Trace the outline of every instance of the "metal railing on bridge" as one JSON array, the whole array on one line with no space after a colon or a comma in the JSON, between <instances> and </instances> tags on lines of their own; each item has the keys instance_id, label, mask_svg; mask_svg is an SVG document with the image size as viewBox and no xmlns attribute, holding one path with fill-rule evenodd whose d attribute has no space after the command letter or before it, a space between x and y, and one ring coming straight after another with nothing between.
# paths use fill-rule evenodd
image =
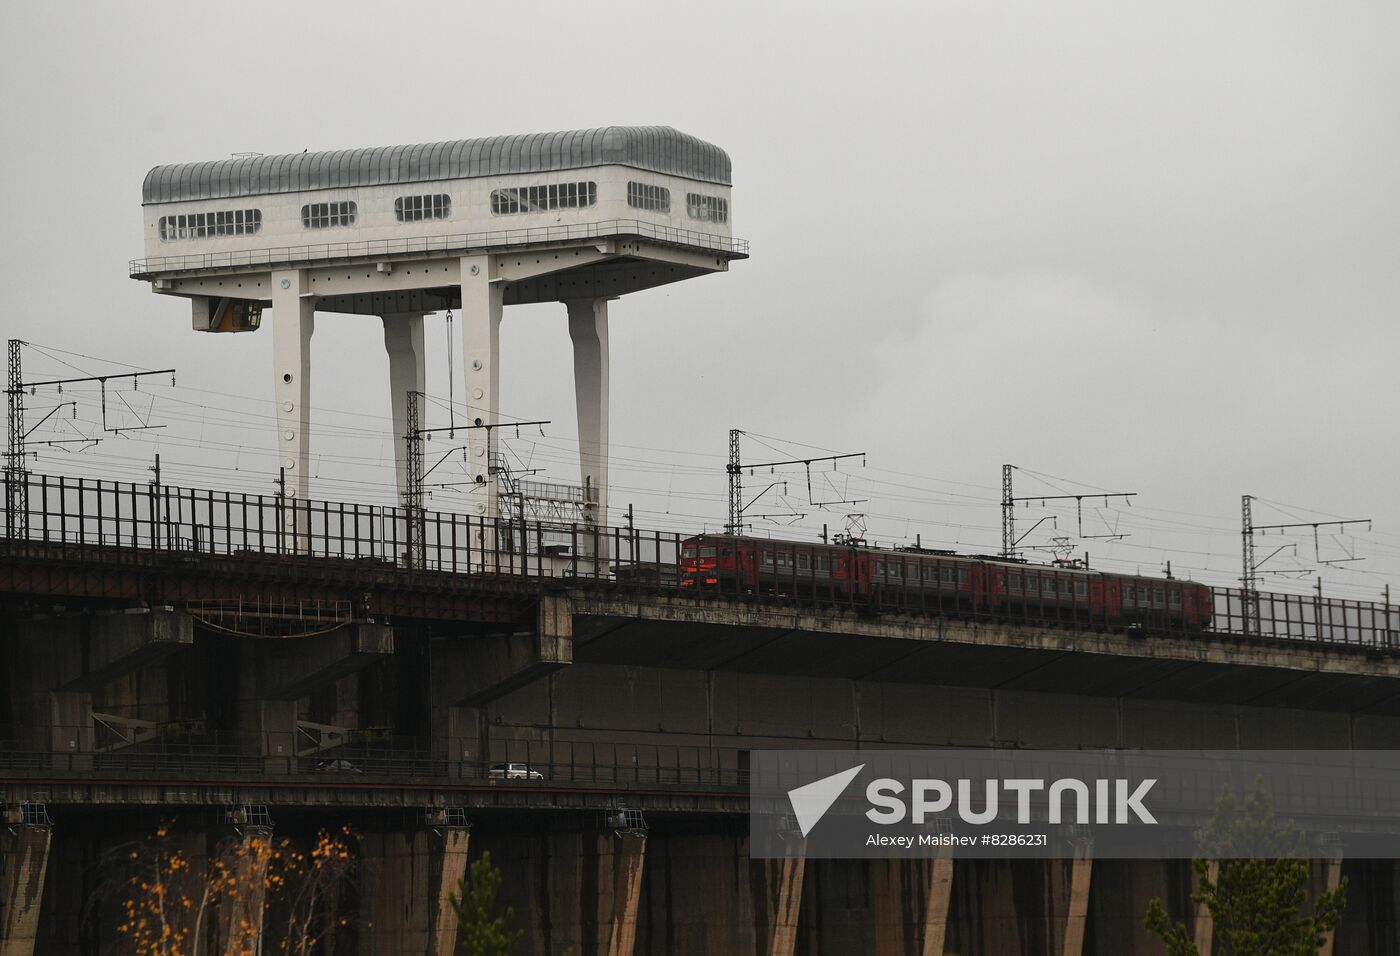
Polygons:
<instances>
[{"instance_id":1,"label":"metal railing on bridge","mask_svg":"<svg viewBox=\"0 0 1400 956\"><path fill-rule=\"evenodd\" d=\"M296 779L305 782L319 780L329 784L440 783L446 785L479 784L534 787L589 786L628 788L735 790L748 786L747 751L671 745L559 743L555 745L524 741L492 741L488 753L475 759L450 759L434 754L423 738L404 738L371 745L355 744L291 756L270 754L273 748L264 744L259 755L257 738L229 742L211 734L200 740L158 738L125 748L82 751L35 751L0 742L0 773L22 779L58 775L80 779L152 781ZM54 732L76 740L90 734L93 728L57 727Z\"/></svg>"},{"instance_id":2,"label":"metal railing on bridge","mask_svg":"<svg viewBox=\"0 0 1400 956\"><path fill-rule=\"evenodd\" d=\"M215 556L284 555L336 559L407 570L541 577L595 578L662 585L674 581L681 536L673 532L477 517L458 513L294 498L279 496L33 474L17 479L6 476L6 486L23 481L22 494L6 497L22 504L5 512L3 534L8 540L127 550Z\"/></svg>"},{"instance_id":3,"label":"metal railing on bridge","mask_svg":"<svg viewBox=\"0 0 1400 956\"><path fill-rule=\"evenodd\" d=\"M837 546L763 541L764 563L756 578L739 574L683 575L679 569L684 534L536 520L485 518L457 513L47 475L7 473L3 535L10 545L36 543L131 552L160 552L227 557L277 555L340 560L397 571L596 581L705 599L723 598L954 619L1005 621L1035 626L1199 636L1207 632L1247 640L1288 641L1400 651L1400 608L1392 604L1213 587L1208 612L1194 619L1171 601L1186 582L1161 580L1166 593L1141 602L1130 617L1102 601L1086 600L1071 582L1085 572L1038 567L1043 586L1034 599L987 599L953 584L967 567L967 557L880 551L881 585L853 588L823 562Z\"/></svg>"}]
</instances>

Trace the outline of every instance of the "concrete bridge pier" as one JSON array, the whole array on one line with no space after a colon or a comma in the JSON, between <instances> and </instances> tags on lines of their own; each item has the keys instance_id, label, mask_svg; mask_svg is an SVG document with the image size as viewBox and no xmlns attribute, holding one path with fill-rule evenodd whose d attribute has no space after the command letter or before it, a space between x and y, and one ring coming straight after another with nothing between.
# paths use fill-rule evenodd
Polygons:
<instances>
[{"instance_id":1,"label":"concrete bridge pier","mask_svg":"<svg viewBox=\"0 0 1400 956\"><path fill-rule=\"evenodd\" d=\"M750 878L754 895L757 932L755 956L793 956L796 947L806 862L804 842L795 841L783 858L750 861Z\"/></svg>"},{"instance_id":2,"label":"concrete bridge pier","mask_svg":"<svg viewBox=\"0 0 1400 956\"><path fill-rule=\"evenodd\" d=\"M597 956L632 956L635 947L646 845L645 833L624 831L619 833L603 832L597 838L597 851L595 861L596 909L590 920L596 945L593 951Z\"/></svg>"},{"instance_id":3,"label":"concrete bridge pier","mask_svg":"<svg viewBox=\"0 0 1400 956\"><path fill-rule=\"evenodd\" d=\"M1340 885L1343 861L1340 848L1338 848L1335 856L1319 861L1318 866L1320 870L1320 885L1315 888L1310 897L1315 898L1318 892L1335 892ZM1334 930L1326 934L1323 945L1319 950L1318 956L1333 956L1336 942L1336 934Z\"/></svg>"},{"instance_id":4,"label":"concrete bridge pier","mask_svg":"<svg viewBox=\"0 0 1400 956\"><path fill-rule=\"evenodd\" d=\"M51 829L45 825L21 825L9 827L0 826L0 956L34 956L51 842Z\"/></svg>"},{"instance_id":5,"label":"concrete bridge pier","mask_svg":"<svg viewBox=\"0 0 1400 956\"><path fill-rule=\"evenodd\" d=\"M461 826L442 826L434 828L366 833L361 838L361 953L366 956L452 956L457 936L457 922L450 900L466 872L470 830Z\"/></svg>"},{"instance_id":6,"label":"concrete bridge pier","mask_svg":"<svg viewBox=\"0 0 1400 956\"><path fill-rule=\"evenodd\" d=\"M1093 868L1092 848L1088 844L1081 843L1076 846L1070 865L1070 877L1061 951L1064 956L1079 956L1083 953L1090 899L1090 891Z\"/></svg>"},{"instance_id":7,"label":"concrete bridge pier","mask_svg":"<svg viewBox=\"0 0 1400 956\"><path fill-rule=\"evenodd\" d=\"M1194 942L1198 952L1207 956L1213 952L1214 934L1213 915L1206 903L1194 903L1194 917L1193 932ZM1213 860L1208 862L1207 873L1207 881L1214 883L1219 877L1219 863ZM1193 895L1201 891L1201 885L1193 866L1191 881L1191 890Z\"/></svg>"},{"instance_id":8,"label":"concrete bridge pier","mask_svg":"<svg viewBox=\"0 0 1400 956\"><path fill-rule=\"evenodd\" d=\"M229 873L242 889L235 898L221 903L215 927L216 937L212 951L220 953L262 953L263 947L264 921L268 870L273 850L271 830L259 827L241 834L220 848Z\"/></svg>"},{"instance_id":9,"label":"concrete bridge pier","mask_svg":"<svg viewBox=\"0 0 1400 956\"><path fill-rule=\"evenodd\" d=\"M932 859L883 859L871 861L874 916L874 953L878 956L943 956L953 876L953 859L945 854Z\"/></svg>"}]
</instances>

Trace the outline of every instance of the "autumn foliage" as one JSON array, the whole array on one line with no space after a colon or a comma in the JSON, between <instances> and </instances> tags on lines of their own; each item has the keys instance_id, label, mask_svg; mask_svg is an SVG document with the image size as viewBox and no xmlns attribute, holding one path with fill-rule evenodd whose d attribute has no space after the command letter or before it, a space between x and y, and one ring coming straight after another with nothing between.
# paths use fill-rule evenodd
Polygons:
<instances>
[{"instance_id":1,"label":"autumn foliage","mask_svg":"<svg viewBox=\"0 0 1400 956\"><path fill-rule=\"evenodd\" d=\"M352 882L358 860L353 848L355 837L348 827L335 832L321 831L309 849L257 829L223 839L208 857L193 856L176 843L169 825L163 825L149 838L126 852L125 875L120 884L120 951L135 956L255 956L259 953L313 954L323 940L350 921L340 912L342 893Z\"/></svg>"}]
</instances>

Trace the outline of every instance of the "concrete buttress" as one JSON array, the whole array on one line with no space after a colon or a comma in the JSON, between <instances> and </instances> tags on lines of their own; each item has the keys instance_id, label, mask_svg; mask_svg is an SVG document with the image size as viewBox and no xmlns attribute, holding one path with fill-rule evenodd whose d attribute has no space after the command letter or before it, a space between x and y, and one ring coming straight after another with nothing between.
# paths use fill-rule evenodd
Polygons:
<instances>
[{"instance_id":1,"label":"concrete buttress","mask_svg":"<svg viewBox=\"0 0 1400 956\"><path fill-rule=\"evenodd\" d=\"M52 833L47 827L19 826L12 829L0 828L0 956L32 956L36 951L36 941Z\"/></svg>"},{"instance_id":2,"label":"concrete buttress","mask_svg":"<svg viewBox=\"0 0 1400 956\"><path fill-rule=\"evenodd\" d=\"M635 944L646 844L646 836L629 832L618 834L606 832L598 836L596 866L596 956L632 956Z\"/></svg>"},{"instance_id":3,"label":"concrete buttress","mask_svg":"<svg viewBox=\"0 0 1400 956\"><path fill-rule=\"evenodd\" d=\"M363 934L360 952L366 956L452 956L457 937L456 919L449 900L466 871L470 831L461 827L446 827L435 830L421 829L405 832L374 832L361 836Z\"/></svg>"},{"instance_id":4,"label":"concrete buttress","mask_svg":"<svg viewBox=\"0 0 1400 956\"><path fill-rule=\"evenodd\" d=\"M750 877L755 897L755 916L758 924L755 942L756 956L792 956L796 946L806 860L803 844L797 841L782 858L750 861Z\"/></svg>"},{"instance_id":5,"label":"concrete buttress","mask_svg":"<svg viewBox=\"0 0 1400 956\"><path fill-rule=\"evenodd\" d=\"M1093 861L1092 852L1087 847L1078 846L1071 862L1071 878L1062 949L1063 956L1082 956L1089 905Z\"/></svg>"},{"instance_id":6,"label":"concrete buttress","mask_svg":"<svg viewBox=\"0 0 1400 956\"><path fill-rule=\"evenodd\" d=\"M953 860L949 855L930 859L884 859L871 861L875 953L879 956L943 956L953 873Z\"/></svg>"}]
</instances>

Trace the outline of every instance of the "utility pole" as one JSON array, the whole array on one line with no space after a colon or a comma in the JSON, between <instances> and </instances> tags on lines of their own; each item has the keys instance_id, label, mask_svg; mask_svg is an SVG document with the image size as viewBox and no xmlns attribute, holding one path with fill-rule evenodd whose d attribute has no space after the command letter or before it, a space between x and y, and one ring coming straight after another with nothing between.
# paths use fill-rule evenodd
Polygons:
<instances>
[{"instance_id":1,"label":"utility pole","mask_svg":"<svg viewBox=\"0 0 1400 956\"><path fill-rule=\"evenodd\" d=\"M742 433L740 429L730 429L729 434L729 460L727 465L728 479L728 521L725 528L725 534L738 535L742 531L742 473L740 457L740 437Z\"/></svg>"},{"instance_id":2,"label":"utility pole","mask_svg":"<svg viewBox=\"0 0 1400 956\"><path fill-rule=\"evenodd\" d=\"M408 566L413 569L421 569L425 561L425 533L423 509L423 471L420 396L416 390L409 390L407 397L407 419L405 435L406 449L406 486L403 503L405 514L405 532Z\"/></svg>"},{"instance_id":3,"label":"utility pole","mask_svg":"<svg viewBox=\"0 0 1400 956\"><path fill-rule=\"evenodd\" d=\"M1103 498L1106 506L1110 498L1135 498L1136 493L1102 492L1083 494L1038 495L1017 497L1013 494L1012 472L1017 466L1004 463L1002 474L1002 530L1003 536L1002 557L1012 561L1016 559L1016 546L1049 517L1043 517L1018 539L1015 534L1014 509L1015 503L1037 501L1043 503L1050 500L1072 500L1076 502L1078 529L1078 537L1082 539L1121 539L1127 535L1115 533L1104 535L1086 535L1083 531L1082 503L1085 498L1094 499Z\"/></svg>"},{"instance_id":4,"label":"utility pole","mask_svg":"<svg viewBox=\"0 0 1400 956\"><path fill-rule=\"evenodd\" d=\"M411 568L422 569L426 559L425 539L424 480L460 447L450 449L430 467L424 468L423 443L424 437L436 433L455 435L456 431L486 430L489 434L492 429L513 428L550 424L548 420L534 421L487 423L433 428L422 428L421 399L426 396L416 390L409 390L407 399L405 439L406 445L406 486L403 496L403 503L407 525L406 531L407 561ZM488 469L496 467L488 462Z\"/></svg>"},{"instance_id":5,"label":"utility pole","mask_svg":"<svg viewBox=\"0 0 1400 956\"><path fill-rule=\"evenodd\" d=\"M1016 543L1014 525L1014 505L1012 472L1015 466L1011 464L1004 464L1002 471L1002 558L1014 559L1014 548Z\"/></svg>"},{"instance_id":6,"label":"utility pole","mask_svg":"<svg viewBox=\"0 0 1400 956\"><path fill-rule=\"evenodd\" d=\"M837 504L862 504L868 499L845 499L817 502L813 493L811 465L821 462L832 462L834 469L839 461L858 457L864 459L865 452L829 455L802 459L763 462L743 466L740 457L739 439L743 432L737 429L730 429L729 458L726 468L729 478L729 519L724 530L726 534L737 535L743 532L744 512L773 488L781 484L786 489L786 481L774 481L745 504L743 500L742 473L744 467L748 467L751 475L755 469L800 465L805 466L809 504L818 507ZM788 513L757 516L768 518L802 518L805 514Z\"/></svg>"},{"instance_id":7,"label":"utility pole","mask_svg":"<svg viewBox=\"0 0 1400 956\"><path fill-rule=\"evenodd\" d=\"M28 483L25 469L24 430L20 347L24 343L16 338L8 341L8 370L7 387L8 409L8 439L5 468L6 500L6 531L9 536L15 538L27 538L28 512Z\"/></svg>"},{"instance_id":8,"label":"utility pole","mask_svg":"<svg viewBox=\"0 0 1400 956\"><path fill-rule=\"evenodd\" d=\"M1255 533L1311 528L1314 534L1315 556L1319 564L1332 564L1338 562L1321 560L1318 530L1324 527L1344 528L1349 525L1365 523L1369 526L1373 519L1343 519L1314 522L1294 522L1259 526L1253 523L1252 506L1254 496L1242 495L1242 592L1241 611L1243 634L1248 637L1257 621L1259 570L1269 560L1291 545L1280 545L1261 560L1256 560ZM1319 578L1317 593L1321 594L1321 579ZM1354 558L1342 560L1360 560Z\"/></svg>"}]
</instances>

